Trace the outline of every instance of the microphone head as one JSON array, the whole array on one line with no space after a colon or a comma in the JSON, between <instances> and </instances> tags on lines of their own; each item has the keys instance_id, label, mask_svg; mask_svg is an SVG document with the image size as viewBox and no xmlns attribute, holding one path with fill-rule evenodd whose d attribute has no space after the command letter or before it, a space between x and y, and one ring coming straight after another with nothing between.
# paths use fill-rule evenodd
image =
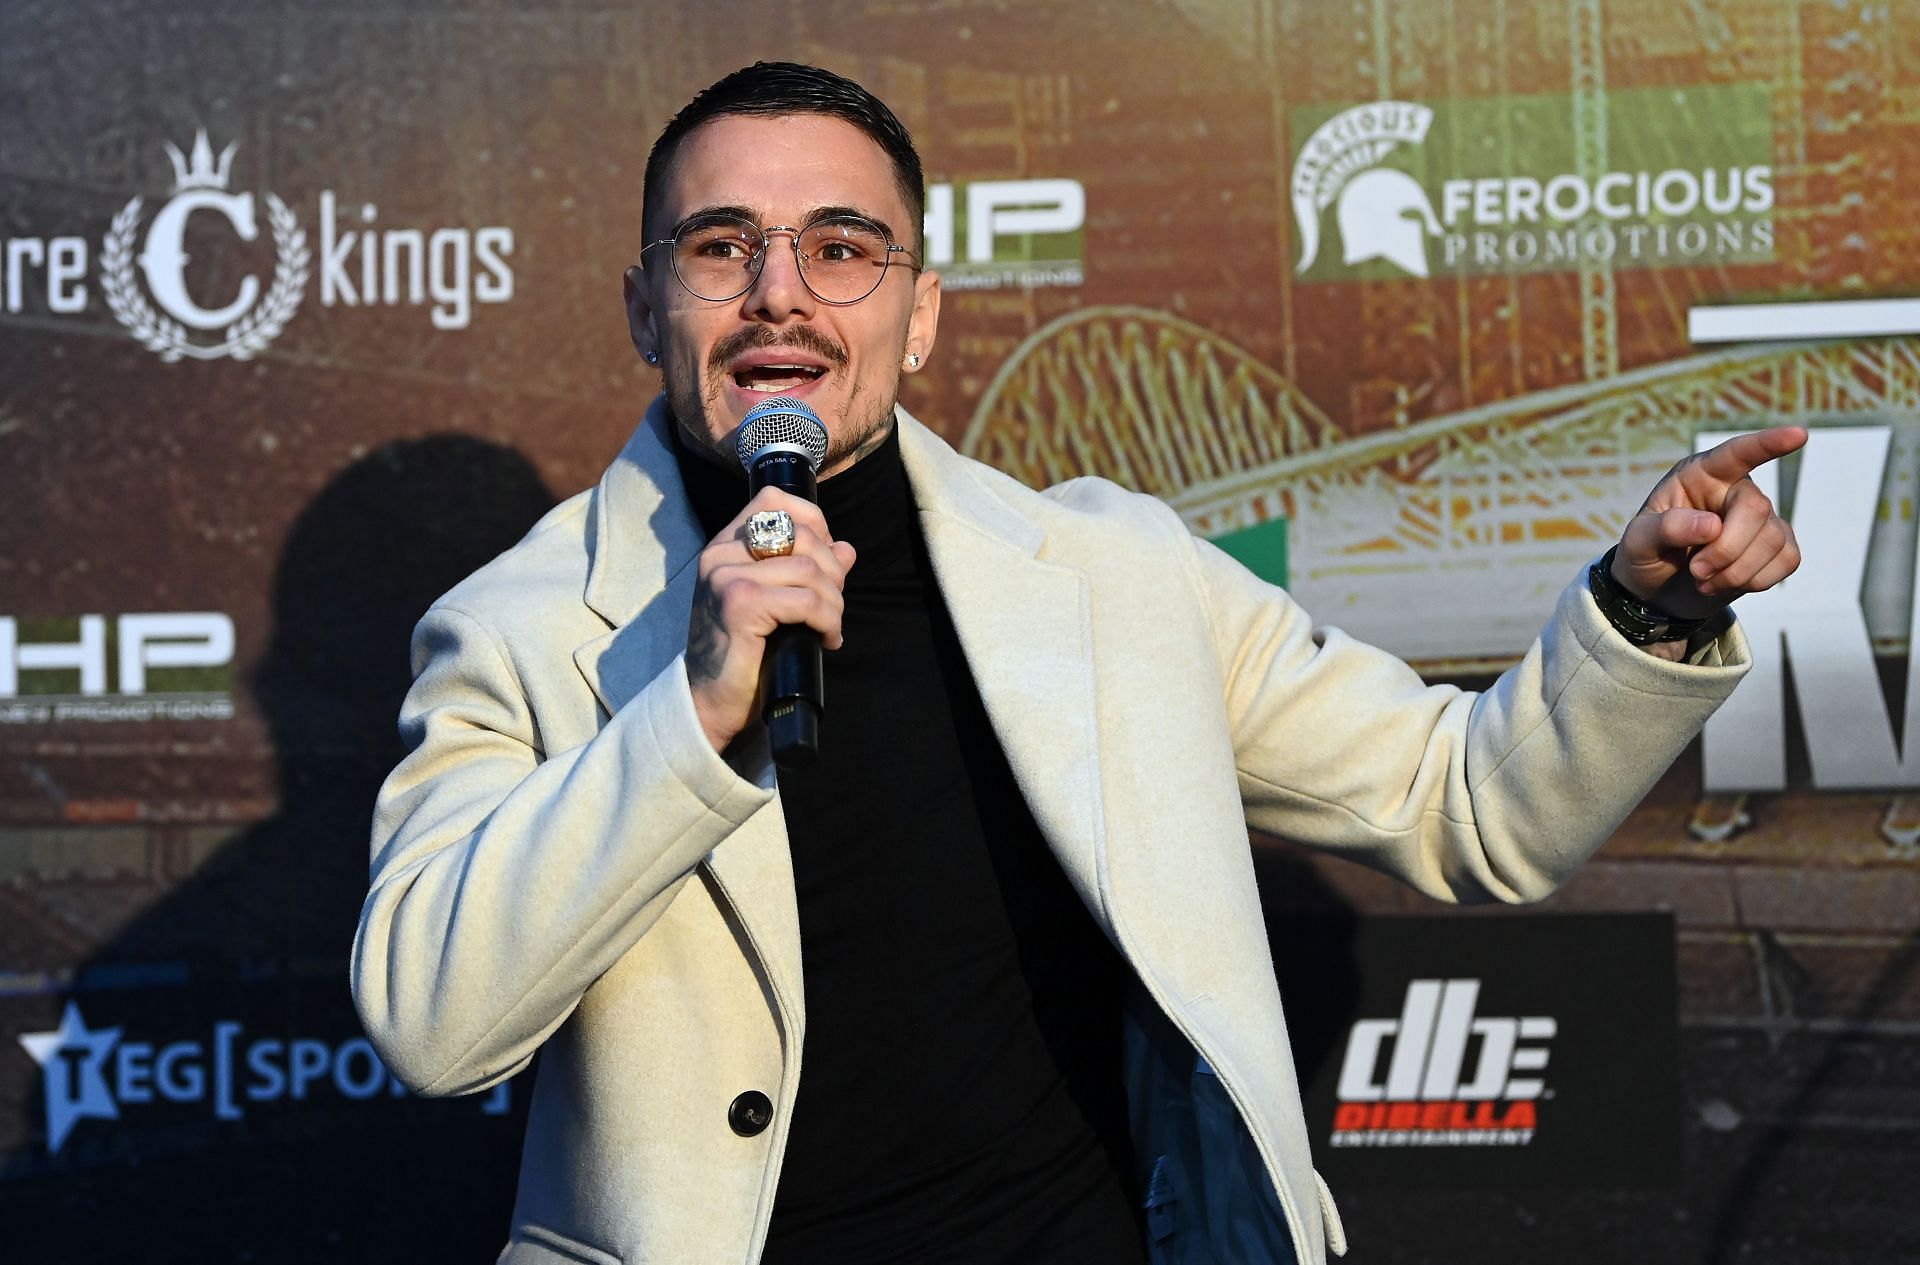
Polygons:
<instances>
[{"instance_id":1,"label":"microphone head","mask_svg":"<svg viewBox=\"0 0 1920 1265\"><path fill-rule=\"evenodd\" d=\"M792 396L776 396L751 408L737 431L737 454L743 468L751 469L754 460L770 448L797 452L804 457L811 472L816 475L828 451L829 436L825 425L810 407Z\"/></svg>"}]
</instances>

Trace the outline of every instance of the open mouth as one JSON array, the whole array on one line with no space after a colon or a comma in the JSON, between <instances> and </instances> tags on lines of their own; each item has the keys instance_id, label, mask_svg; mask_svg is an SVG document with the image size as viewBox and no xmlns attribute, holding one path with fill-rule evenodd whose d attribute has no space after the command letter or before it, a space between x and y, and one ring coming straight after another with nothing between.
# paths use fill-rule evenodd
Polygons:
<instances>
[{"instance_id":1,"label":"open mouth","mask_svg":"<svg viewBox=\"0 0 1920 1265\"><path fill-rule=\"evenodd\" d=\"M775 394L796 389L819 379L826 371L818 366L765 364L752 366L736 371L733 375L735 382L742 389Z\"/></svg>"}]
</instances>

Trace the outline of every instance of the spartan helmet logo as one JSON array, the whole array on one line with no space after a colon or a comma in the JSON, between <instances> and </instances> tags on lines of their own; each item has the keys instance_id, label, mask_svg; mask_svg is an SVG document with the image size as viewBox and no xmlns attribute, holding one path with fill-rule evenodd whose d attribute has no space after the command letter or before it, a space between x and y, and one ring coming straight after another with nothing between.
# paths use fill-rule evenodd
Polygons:
<instances>
[{"instance_id":1,"label":"spartan helmet logo","mask_svg":"<svg viewBox=\"0 0 1920 1265\"><path fill-rule=\"evenodd\" d=\"M1413 178L1397 170L1376 168L1353 177L1339 195L1336 217L1343 244L1343 261L1350 265L1377 258L1386 259L1412 275L1426 278L1429 274L1425 237L1441 235L1441 227L1424 190Z\"/></svg>"},{"instance_id":2,"label":"spartan helmet logo","mask_svg":"<svg viewBox=\"0 0 1920 1265\"><path fill-rule=\"evenodd\" d=\"M1401 144L1422 144L1434 118L1430 107L1392 101L1352 107L1317 127L1295 160L1291 194L1303 251L1296 272L1304 275L1317 258L1322 215L1337 200L1336 216L1346 265L1384 258L1412 276L1429 276L1425 238L1443 232L1425 190L1410 175L1378 165Z\"/></svg>"}]
</instances>

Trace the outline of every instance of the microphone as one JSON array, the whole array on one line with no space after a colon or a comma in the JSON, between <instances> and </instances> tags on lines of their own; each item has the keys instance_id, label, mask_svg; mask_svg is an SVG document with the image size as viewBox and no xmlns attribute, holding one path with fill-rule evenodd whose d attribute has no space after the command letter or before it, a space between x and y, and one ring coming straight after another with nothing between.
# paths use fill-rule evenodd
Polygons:
<instances>
[{"instance_id":1,"label":"microphone","mask_svg":"<svg viewBox=\"0 0 1920 1265\"><path fill-rule=\"evenodd\" d=\"M783 770L811 767L819 755L819 720L824 707L822 646L819 633L805 624L780 626L768 637L761 669L762 718L768 728L774 764ZM750 497L769 485L810 502L817 502L817 472L828 450L828 432L822 420L806 405L793 397L777 396L753 407L740 424L736 442L738 457L748 476Z\"/></svg>"}]
</instances>

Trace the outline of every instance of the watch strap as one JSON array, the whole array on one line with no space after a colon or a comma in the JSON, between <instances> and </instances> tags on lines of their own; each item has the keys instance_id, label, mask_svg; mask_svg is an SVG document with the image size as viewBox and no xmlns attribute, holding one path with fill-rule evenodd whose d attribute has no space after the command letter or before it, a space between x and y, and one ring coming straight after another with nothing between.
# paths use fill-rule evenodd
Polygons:
<instances>
[{"instance_id":1,"label":"watch strap","mask_svg":"<svg viewBox=\"0 0 1920 1265\"><path fill-rule=\"evenodd\" d=\"M1641 600L1619 583L1612 574L1612 567L1618 548L1616 544L1589 568L1587 585L1601 612L1625 639L1636 646L1644 646L1660 642L1691 639L1713 616L1681 620Z\"/></svg>"}]
</instances>

